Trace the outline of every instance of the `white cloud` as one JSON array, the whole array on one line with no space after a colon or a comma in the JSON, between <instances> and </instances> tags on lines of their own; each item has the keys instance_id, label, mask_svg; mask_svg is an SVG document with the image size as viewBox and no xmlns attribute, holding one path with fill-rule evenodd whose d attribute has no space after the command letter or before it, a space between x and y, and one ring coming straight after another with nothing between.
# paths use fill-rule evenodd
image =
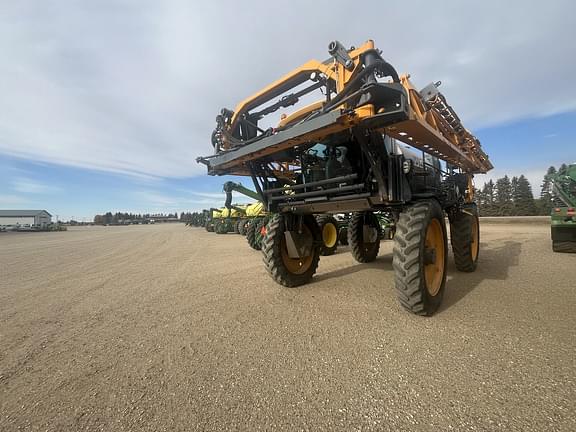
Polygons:
<instances>
[{"instance_id":1,"label":"white cloud","mask_svg":"<svg viewBox=\"0 0 576 432\"><path fill-rule=\"evenodd\" d=\"M138 204L138 208L143 209L138 212L147 211L146 209L157 209L157 211L199 211L203 209L212 207L219 208L224 206L225 197L225 193L215 193L184 190L179 190L180 194L174 194L150 190L141 190L132 194L133 200ZM251 199L243 196L234 196L233 204L249 204L255 201Z\"/></svg>"},{"instance_id":2,"label":"white cloud","mask_svg":"<svg viewBox=\"0 0 576 432\"><path fill-rule=\"evenodd\" d=\"M3 2L0 9L0 152L24 158L147 177L181 177L205 173L204 167L195 164L195 156L211 153L210 134L214 126L214 118L222 106L233 108L236 103L310 58L326 59L328 42L337 36L345 45L359 44L371 37L400 72L410 72L418 87L442 79L444 93L470 129L530 117L576 110L576 58L570 54L576 31L573 21L576 3L566 0L548 2L545 8L533 7L523 1L413 1L408 9L403 2L367 2L361 8L369 13L350 14L349 8L330 3L297 1L283 5L281 13L264 1L201 3L180 0L124 2L111 1L83 2L67 0ZM318 25L329 9L331 25Z\"/></svg>"},{"instance_id":3,"label":"white cloud","mask_svg":"<svg viewBox=\"0 0 576 432\"><path fill-rule=\"evenodd\" d=\"M19 177L11 181L12 188L14 191L27 194L47 194L56 193L62 190L58 187L51 185L44 184L31 179L22 177Z\"/></svg>"},{"instance_id":4,"label":"white cloud","mask_svg":"<svg viewBox=\"0 0 576 432\"><path fill-rule=\"evenodd\" d=\"M178 205L180 200L177 198L168 195L155 192L147 191L139 191L133 194L133 195L136 200L141 201L145 204L156 206L160 206L164 207L171 208Z\"/></svg>"},{"instance_id":5,"label":"white cloud","mask_svg":"<svg viewBox=\"0 0 576 432\"><path fill-rule=\"evenodd\" d=\"M0 206L11 207L15 206L28 204L29 202L28 200L22 197L17 195L7 194L0 194Z\"/></svg>"},{"instance_id":6,"label":"white cloud","mask_svg":"<svg viewBox=\"0 0 576 432\"><path fill-rule=\"evenodd\" d=\"M203 192L193 191L189 191L187 192L191 195L208 198L214 199L218 199L222 200L226 198L224 193L217 193Z\"/></svg>"}]
</instances>

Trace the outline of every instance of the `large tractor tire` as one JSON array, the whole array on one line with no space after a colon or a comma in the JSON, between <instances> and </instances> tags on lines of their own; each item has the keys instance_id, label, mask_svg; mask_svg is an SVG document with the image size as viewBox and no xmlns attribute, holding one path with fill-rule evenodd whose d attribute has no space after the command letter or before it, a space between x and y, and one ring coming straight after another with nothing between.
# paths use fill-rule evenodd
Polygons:
<instances>
[{"instance_id":1,"label":"large tractor tire","mask_svg":"<svg viewBox=\"0 0 576 432\"><path fill-rule=\"evenodd\" d=\"M246 238L249 245L252 249L257 250L261 250L261 246L257 240L256 235L256 227L258 223L258 220L253 220L248 226L246 232Z\"/></svg>"},{"instance_id":2,"label":"large tractor tire","mask_svg":"<svg viewBox=\"0 0 576 432\"><path fill-rule=\"evenodd\" d=\"M393 265L395 272L395 286L400 304L406 309L414 314L430 316L437 310L441 303L445 287L447 260L447 236L443 212L439 204L434 200L425 200L417 203L407 208L401 213L398 221L394 238Z\"/></svg>"},{"instance_id":3,"label":"large tractor tire","mask_svg":"<svg viewBox=\"0 0 576 432\"><path fill-rule=\"evenodd\" d=\"M207 223L205 228L207 232L214 232L214 224L210 223Z\"/></svg>"},{"instance_id":4,"label":"large tractor tire","mask_svg":"<svg viewBox=\"0 0 576 432\"><path fill-rule=\"evenodd\" d=\"M246 231L249 223L249 219L243 218L241 219L240 219L238 227L239 233L240 235L244 236L246 235Z\"/></svg>"},{"instance_id":5,"label":"large tractor tire","mask_svg":"<svg viewBox=\"0 0 576 432\"><path fill-rule=\"evenodd\" d=\"M338 225L336 220L332 216L328 215L321 215L316 218L322 236L323 246L321 252L321 256L327 256L332 255L336 252L338 244Z\"/></svg>"},{"instance_id":6,"label":"large tractor tire","mask_svg":"<svg viewBox=\"0 0 576 432\"><path fill-rule=\"evenodd\" d=\"M552 247L554 252L567 253L576 253L576 242L570 241L553 241L552 243Z\"/></svg>"},{"instance_id":7,"label":"large tractor tire","mask_svg":"<svg viewBox=\"0 0 576 432\"><path fill-rule=\"evenodd\" d=\"M459 271L466 272L472 272L476 270L479 253L480 239L478 211L476 204L472 203L463 206L462 210L450 216L450 225L451 243L456 267Z\"/></svg>"},{"instance_id":8,"label":"large tractor tire","mask_svg":"<svg viewBox=\"0 0 576 432\"><path fill-rule=\"evenodd\" d=\"M257 222L255 226L255 240L259 248L259 250L261 250L264 237L266 236L267 230L267 226L270 220L271 219L267 216L260 218Z\"/></svg>"},{"instance_id":9,"label":"large tractor tire","mask_svg":"<svg viewBox=\"0 0 576 432\"><path fill-rule=\"evenodd\" d=\"M240 224L243 222L241 221L243 220L239 219L233 223L234 231L235 234L240 234Z\"/></svg>"},{"instance_id":10,"label":"large tractor tire","mask_svg":"<svg viewBox=\"0 0 576 432\"><path fill-rule=\"evenodd\" d=\"M214 232L217 234L227 234L228 232L228 225L226 221L219 221L215 223L214 228Z\"/></svg>"},{"instance_id":11,"label":"large tractor tire","mask_svg":"<svg viewBox=\"0 0 576 432\"><path fill-rule=\"evenodd\" d=\"M250 247L256 250L261 250L262 242L264 236L266 231L266 226L268 222L268 217L263 217L251 221L247 228L246 232L246 236L248 243Z\"/></svg>"},{"instance_id":12,"label":"large tractor tire","mask_svg":"<svg viewBox=\"0 0 576 432\"><path fill-rule=\"evenodd\" d=\"M321 232L314 217L310 215L303 216L302 227L302 234L308 236L312 242L311 250L309 255L301 258L293 258L289 256L285 233L288 229L288 218L296 218L296 216L281 214L275 214L268 223L262 247L263 255L263 260L267 271L276 282L287 287L296 287L305 284L311 280L317 269L319 262L322 247Z\"/></svg>"},{"instance_id":13,"label":"large tractor tire","mask_svg":"<svg viewBox=\"0 0 576 432\"><path fill-rule=\"evenodd\" d=\"M379 250L381 237L380 226L378 219L372 212L355 212L352 216L349 222L348 231L348 242L350 246L352 254L355 260L361 263L368 263L373 261L377 258Z\"/></svg>"}]
</instances>

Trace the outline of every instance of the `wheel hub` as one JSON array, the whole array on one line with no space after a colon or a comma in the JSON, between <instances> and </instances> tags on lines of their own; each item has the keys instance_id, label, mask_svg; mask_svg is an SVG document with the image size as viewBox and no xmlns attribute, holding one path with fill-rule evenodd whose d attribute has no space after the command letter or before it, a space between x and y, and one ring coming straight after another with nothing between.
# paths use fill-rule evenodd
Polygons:
<instances>
[{"instance_id":1,"label":"wheel hub","mask_svg":"<svg viewBox=\"0 0 576 432\"><path fill-rule=\"evenodd\" d=\"M424 272L426 287L431 296L435 296L440 290L443 281L445 262L445 249L443 231L440 222L436 219L432 219L426 230L424 253L423 262L424 260Z\"/></svg>"},{"instance_id":2,"label":"wheel hub","mask_svg":"<svg viewBox=\"0 0 576 432\"><path fill-rule=\"evenodd\" d=\"M332 224L334 223L326 223L323 228L322 231L322 236L324 245L329 248L333 247L336 243L338 239L338 233L336 227Z\"/></svg>"},{"instance_id":3,"label":"wheel hub","mask_svg":"<svg viewBox=\"0 0 576 432\"><path fill-rule=\"evenodd\" d=\"M312 245L313 241L312 234L308 228L304 226L303 232L299 233L292 231L285 231L281 241L281 252L282 260L286 268L290 273L297 274L305 273L310 267L314 258L312 251ZM299 241L306 244L301 244L302 248L299 250L296 244ZM298 238L295 243L294 238ZM294 243L288 244L293 241Z\"/></svg>"},{"instance_id":4,"label":"wheel hub","mask_svg":"<svg viewBox=\"0 0 576 432\"><path fill-rule=\"evenodd\" d=\"M426 265L435 264L436 260L436 249L425 248L424 253L424 264Z\"/></svg>"}]
</instances>

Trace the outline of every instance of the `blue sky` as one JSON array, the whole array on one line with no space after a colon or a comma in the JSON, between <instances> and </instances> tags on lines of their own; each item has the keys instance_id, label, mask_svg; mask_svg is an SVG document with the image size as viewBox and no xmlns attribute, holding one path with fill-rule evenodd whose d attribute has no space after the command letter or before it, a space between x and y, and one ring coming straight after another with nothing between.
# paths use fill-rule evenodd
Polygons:
<instances>
[{"instance_id":1,"label":"blue sky","mask_svg":"<svg viewBox=\"0 0 576 432\"><path fill-rule=\"evenodd\" d=\"M0 194L0 208L34 208L45 209L64 220L74 218L79 221L92 219L94 215L108 211L122 211L140 213L161 213L199 210L205 208L223 206L225 196L222 190L222 182L229 180L239 181L244 185L251 187L251 179L234 177L218 178L207 176L200 176L180 178L138 176L72 167L11 157L0 155L0 183L6 185ZM234 201L240 203L252 201L248 198L239 195ZM190 160L189 164L196 164L195 160Z\"/></svg>"},{"instance_id":2,"label":"blue sky","mask_svg":"<svg viewBox=\"0 0 576 432\"><path fill-rule=\"evenodd\" d=\"M146 212L195 210L223 203L221 184L230 178L207 177L194 158L211 153L209 139L215 116L222 107L233 108L236 103L310 58L325 59L328 42L337 38L346 45L360 44L370 37L401 73L409 72L418 88L441 79L443 92L464 122L481 140L496 169L476 181L481 185L486 178L526 174L536 191L547 166L576 161L576 146L572 140L576 131L576 58L572 54L576 31L572 18L576 13L576 3L566 0L551 0L544 8L527 6L526 1L413 1L408 9L401 1L384 5L379 1L368 1L362 8L371 14L349 14L349 3L294 1L278 10L264 1L198 3L184 0L103 0L96 2L69 0L24 0L0 3L0 208L44 208L62 218L91 219L94 214L109 210ZM331 25L320 22L330 6ZM409 27L409 23L428 23Z\"/></svg>"}]
</instances>

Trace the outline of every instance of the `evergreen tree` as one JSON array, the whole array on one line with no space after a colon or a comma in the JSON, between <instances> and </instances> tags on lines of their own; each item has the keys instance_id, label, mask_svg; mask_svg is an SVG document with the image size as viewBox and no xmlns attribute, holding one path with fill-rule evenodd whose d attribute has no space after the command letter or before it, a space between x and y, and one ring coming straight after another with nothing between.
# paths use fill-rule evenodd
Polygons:
<instances>
[{"instance_id":1,"label":"evergreen tree","mask_svg":"<svg viewBox=\"0 0 576 432\"><path fill-rule=\"evenodd\" d=\"M511 180L511 199L512 203L511 210L511 215L518 215L520 214L516 204L519 198L518 193L518 184L519 180L517 176L513 176Z\"/></svg>"},{"instance_id":2,"label":"evergreen tree","mask_svg":"<svg viewBox=\"0 0 576 432\"><path fill-rule=\"evenodd\" d=\"M476 190L475 198L476 204L477 202L479 212L481 216L494 216L494 210L495 190L494 183L491 179L487 182L485 182L482 188Z\"/></svg>"},{"instance_id":3,"label":"evergreen tree","mask_svg":"<svg viewBox=\"0 0 576 432\"><path fill-rule=\"evenodd\" d=\"M509 178L506 174L504 177L497 180L495 186L496 191L495 194L495 216L508 216L512 214L512 186Z\"/></svg>"},{"instance_id":4,"label":"evergreen tree","mask_svg":"<svg viewBox=\"0 0 576 432\"><path fill-rule=\"evenodd\" d=\"M482 189L474 188L474 199L478 206L480 212L481 212L485 201L484 195Z\"/></svg>"},{"instance_id":5,"label":"evergreen tree","mask_svg":"<svg viewBox=\"0 0 576 432\"><path fill-rule=\"evenodd\" d=\"M519 215L531 216L536 214L536 207L530 183L524 175L522 175L518 178L517 183L516 196L514 197L515 213Z\"/></svg>"},{"instance_id":6,"label":"evergreen tree","mask_svg":"<svg viewBox=\"0 0 576 432\"><path fill-rule=\"evenodd\" d=\"M495 216L494 202L495 204L495 184L491 178L483 187L483 193L485 201L484 206L486 210L486 216Z\"/></svg>"},{"instance_id":7,"label":"evergreen tree","mask_svg":"<svg viewBox=\"0 0 576 432\"><path fill-rule=\"evenodd\" d=\"M540 199L538 204L539 210L539 214L547 215L551 212L553 205L552 186L551 177L556 174L556 170L554 166L550 166L548 169L543 181L541 187Z\"/></svg>"}]
</instances>

